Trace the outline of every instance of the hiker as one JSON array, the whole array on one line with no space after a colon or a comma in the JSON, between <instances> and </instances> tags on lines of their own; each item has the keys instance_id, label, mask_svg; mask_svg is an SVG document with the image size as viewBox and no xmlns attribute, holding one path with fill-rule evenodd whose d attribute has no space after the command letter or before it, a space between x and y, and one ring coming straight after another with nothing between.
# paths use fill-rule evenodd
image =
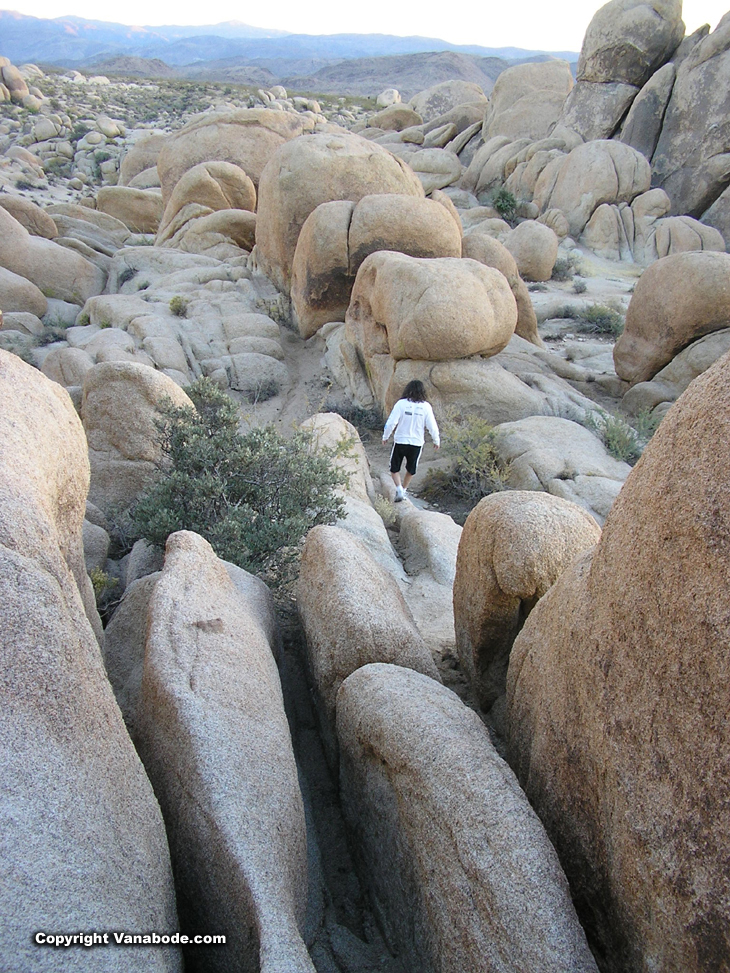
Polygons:
<instances>
[{"instance_id":1,"label":"hiker","mask_svg":"<svg viewBox=\"0 0 730 973\"><path fill-rule=\"evenodd\" d=\"M395 429L394 446L391 454L390 469L391 475L396 488L395 502L400 502L405 498L407 488L412 478L416 474L419 457L425 441L425 428L429 433L437 450L440 445L439 431L431 405L427 400L424 384L418 380L413 380L406 386L402 398L397 401L386 423L383 435L383 445L387 442ZM400 471L405 458L406 464L406 472L401 483Z\"/></svg>"}]
</instances>

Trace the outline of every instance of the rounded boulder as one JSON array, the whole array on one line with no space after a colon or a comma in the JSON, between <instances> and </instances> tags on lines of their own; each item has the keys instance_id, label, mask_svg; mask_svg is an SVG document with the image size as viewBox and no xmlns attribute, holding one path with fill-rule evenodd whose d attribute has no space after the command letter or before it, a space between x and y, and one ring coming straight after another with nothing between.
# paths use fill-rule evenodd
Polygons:
<instances>
[{"instance_id":1,"label":"rounded boulder","mask_svg":"<svg viewBox=\"0 0 730 973\"><path fill-rule=\"evenodd\" d=\"M298 238L306 219L321 203L337 200L357 202L365 196L386 193L396 193L424 197L423 187L417 177L405 163L380 146L358 136L347 133L305 135L277 149L260 178L256 236L256 249L261 270L283 291L289 293L292 264Z\"/></svg>"},{"instance_id":2,"label":"rounded boulder","mask_svg":"<svg viewBox=\"0 0 730 973\"><path fill-rule=\"evenodd\" d=\"M614 347L614 361L617 375L632 385L649 380L690 343L706 334L726 328L730 325L730 255L710 250L675 254L661 259L649 266L637 283L627 313L624 331Z\"/></svg>"},{"instance_id":3,"label":"rounded boulder","mask_svg":"<svg viewBox=\"0 0 730 973\"><path fill-rule=\"evenodd\" d=\"M378 252L367 257L358 272L345 321L359 334L366 355L390 355L394 360L405 359L444 361L478 355L488 357L496 354L506 346L514 332L517 321L517 306L506 278L498 271L471 260L450 258L420 259L398 253Z\"/></svg>"}]
</instances>

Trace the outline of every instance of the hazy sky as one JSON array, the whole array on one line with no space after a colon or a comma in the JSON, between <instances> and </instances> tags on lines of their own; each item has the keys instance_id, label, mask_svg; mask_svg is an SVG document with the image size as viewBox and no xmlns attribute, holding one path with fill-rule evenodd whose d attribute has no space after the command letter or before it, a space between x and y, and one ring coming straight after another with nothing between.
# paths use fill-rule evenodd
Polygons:
<instances>
[{"instance_id":1,"label":"hazy sky","mask_svg":"<svg viewBox=\"0 0 730 973\"><path fill-rule=\"evenodd\" d=\"M68 15L147 26L167 24L196 25L238 20L252 25L301 33L376 33L438 37L457 44L475 44L491 47L512 46L550 50L579 50L585 30L593 14L603 4L589 0L560 0L550 3L540 0L484 0L475 5L463 4L458 8L451 8L440 0L399 3L388 0L368 0L362 4L330 0L280 0L270 8L266 5L244 5L238 0L214 0L206 4L183 4L166 0L153 4L145 0L130 0L116 7L101 5L95 0L5 0L4 8L39 17L50 18ZM684 19L689 33L706 22L714 29L720 19L730 8L730 0L684 0ZM454 17L444 16L451 9Z\"/></svg>"}]
</instances>

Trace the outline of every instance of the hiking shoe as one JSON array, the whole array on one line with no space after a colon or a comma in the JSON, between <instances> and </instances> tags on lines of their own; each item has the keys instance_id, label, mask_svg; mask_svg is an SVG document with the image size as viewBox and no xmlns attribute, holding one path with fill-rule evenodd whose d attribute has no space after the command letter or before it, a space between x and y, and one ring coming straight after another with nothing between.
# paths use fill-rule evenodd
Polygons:
<instances>
[{"instance_id":1,"label":"hiking shoe","mask_svg":"<svg viewBox=\"0 0 730 973\"><path fill-rule=\"evenodd\" d=\"M399 486L396 490L394 502L401 502L405 497L405 490Z\"/></svg>"}]
</instances>

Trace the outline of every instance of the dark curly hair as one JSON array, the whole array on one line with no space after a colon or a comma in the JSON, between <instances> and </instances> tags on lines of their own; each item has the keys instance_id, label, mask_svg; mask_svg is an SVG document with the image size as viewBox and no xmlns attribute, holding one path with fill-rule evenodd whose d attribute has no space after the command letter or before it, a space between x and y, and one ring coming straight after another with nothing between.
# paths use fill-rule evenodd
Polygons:
<instances>
[{"instance_id":1,"label":"dark curly hair","mask_svg":"<svg viewBox=\"0 0 730 973\"><path fill-rule=\"evenodd\" d=\"M407 385L403 393L403 398L413 402L423 402L427 401L425 386L420 380L412 380Z\"/></svg>"}]
</instances>

